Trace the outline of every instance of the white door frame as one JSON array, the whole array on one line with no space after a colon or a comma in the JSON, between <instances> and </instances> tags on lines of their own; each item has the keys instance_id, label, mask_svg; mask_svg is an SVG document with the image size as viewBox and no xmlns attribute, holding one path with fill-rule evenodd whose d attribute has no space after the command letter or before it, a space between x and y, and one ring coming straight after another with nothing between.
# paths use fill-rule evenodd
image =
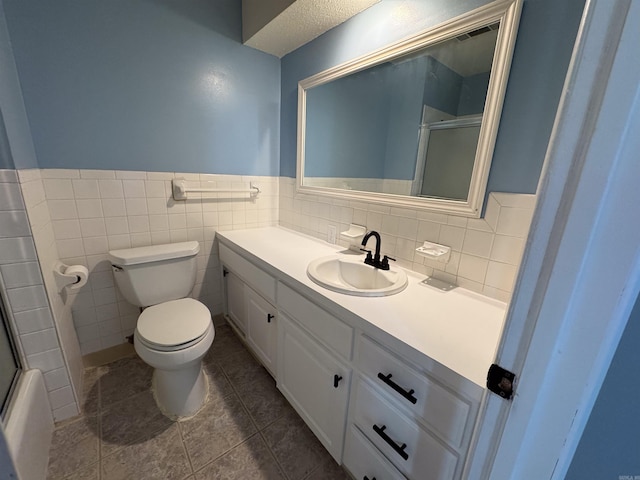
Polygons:
<instances>
[{"instance_id":1,"label":"white door frame","mask_svg":"<svg viewBox=\"0 0 640 480\"><path fill-rule=\"evenodd\" d=\"M640 2L632 0L587 0L538 189L538 202L496 362L517 374L514 399L509 402L489 393L479 419L470 456L465 469L465 478L505 480L564 478L640 288L640 222L637 211L640 204L640 63L637 58L640 41Z\"/></svg>"}]
</instances>

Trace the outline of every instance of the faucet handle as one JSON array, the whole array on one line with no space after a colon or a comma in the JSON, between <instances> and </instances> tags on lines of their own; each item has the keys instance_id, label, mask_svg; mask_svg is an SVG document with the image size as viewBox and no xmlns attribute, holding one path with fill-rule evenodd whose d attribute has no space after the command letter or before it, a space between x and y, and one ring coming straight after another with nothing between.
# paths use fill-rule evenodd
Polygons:
<instances>
[{"instance_id":1,"label":"faucet handle","mask_svg":"<svg viewBox=\"0 0 640 480\"><path fill-rule=\"evenodd\" d=\"M372 251L364 248L360 248L360 251L366 252L367 254L367 259L372 259Z\"/></svg>"},{"instance_id":2,"label":"faucet handle","mask_svg":"<svg viewBox=\"0 0 640 480\"><path fill-rule=\"evenodd\" d=\"M388 256L386 255L384 255L384 256L381 263L381 268L384 270L388 270L389 268L389 260L394 261L396 261L396 259Z\"/></svg>"}]
</instances>

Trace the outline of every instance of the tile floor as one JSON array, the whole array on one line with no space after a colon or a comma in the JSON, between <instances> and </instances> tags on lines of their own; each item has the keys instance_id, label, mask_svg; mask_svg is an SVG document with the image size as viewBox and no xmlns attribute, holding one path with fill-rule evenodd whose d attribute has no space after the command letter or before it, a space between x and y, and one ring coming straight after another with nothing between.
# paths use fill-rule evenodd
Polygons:
<instances>
[{"instance_id":1,"label":"tile floor","mask_svg":"<svg viewBox=\"0 0 640 480\"><path fill-rule=\"evenodd\" d=\"M136 357L125 358L101 367L86 369L85 374L84 413L81 417L64 422L56 428L50 453L48 479L104 480L121 479L181 479L198 480L213 479L348 480L349 476L338 466L276 388L274 380L251 356L227 325L216 328L215 341L204 362L210 385L210 397L204 408L192 420L173 422L162 415L157 408L150 391L152 369Z\"/></svg>"}]
</instances>

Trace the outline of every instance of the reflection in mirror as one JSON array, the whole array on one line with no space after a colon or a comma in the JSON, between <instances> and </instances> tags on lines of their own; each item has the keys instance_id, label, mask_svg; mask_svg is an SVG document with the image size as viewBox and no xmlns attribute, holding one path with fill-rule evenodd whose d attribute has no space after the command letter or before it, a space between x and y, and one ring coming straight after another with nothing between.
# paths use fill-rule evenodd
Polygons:
<instances>
[{"instance_id":1,"label":"reflection in mirror","mask_svg":"<svg viewBox=\"0 0 640 480\"><path fill-rule=\"evenodd\" d=\"M412 188L411 195L466 201L468 197L470 183L473 170L482 117L478 115L448 120L439 121L432 123L422 123L420 130L418 144L419 144L415 177ZM427 106L424 106L423 119L427 118L429 114Z\"/></svg>"},{"instance_id":2,"label":"reflection in mirror","mask_svg":"<svg viewBox=\"0 0 640 480\"><path fill-rule=\"evenodd\" d=\"M298 191L414 206L479 217L484 197L515 35L516 16L513 5L503 2L501 12L479 9L438 28L380 52L321 73L299 83Z\"/></svg>"},{"instance_id":3,"label":"reflection in mirror","mask_svg":"<svg viewBox=\"0 0 640 480\"><path fill-rule=\"evenodd\" d=\"M304 184L385 193L410 195L419 182L427 187L412 194L466 200L475 154L480 123L473 128L465 127L456 128L450 122L473 115L475 119L483 112L497 35L498 23L359 72L313 88L307 92L307 106ZM462 179L453 178L446 182L435 176L439 172L455 174L460 165L465 165ZM457 140L471 141L475 133L475 143L456 149ZM418 168L426 160L423 151L429 156L426 168ZM437 122L447 122L448 130L437 126ZM426 176L423 181L418 174Z\"/></svg>"}]
</instances>

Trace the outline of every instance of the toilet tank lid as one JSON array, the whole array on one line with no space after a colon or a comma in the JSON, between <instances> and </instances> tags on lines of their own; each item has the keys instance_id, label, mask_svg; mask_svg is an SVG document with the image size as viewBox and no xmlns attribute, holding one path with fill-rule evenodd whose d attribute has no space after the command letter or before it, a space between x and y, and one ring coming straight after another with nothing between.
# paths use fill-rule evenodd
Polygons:
<instances>
[{"instance_id":1,"label":"toilet tank lid","mask_svg":"<svg viewBox=\"0 0 640 480\"><path fill-rule=\"evenodd\" d=\"M108 256L111 263L117 265L132 265L157 261L193 256L199 252L199 244L196 240L195 241L156 245L149 246L115 250L109 251Z\"/></svg>"}]
</instances>

